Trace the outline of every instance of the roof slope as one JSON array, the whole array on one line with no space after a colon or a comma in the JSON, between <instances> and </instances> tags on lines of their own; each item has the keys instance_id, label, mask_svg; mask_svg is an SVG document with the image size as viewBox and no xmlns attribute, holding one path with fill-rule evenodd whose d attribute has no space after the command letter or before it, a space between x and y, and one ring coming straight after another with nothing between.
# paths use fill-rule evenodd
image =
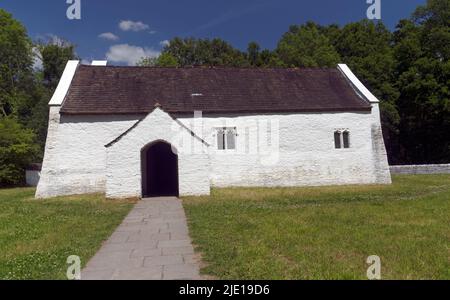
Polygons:
<instances>
[{"instance_id":1,"label":"roof slope","mask_svg":"<svg viewBox=\"0 0 450 300\"><path fill-rule=\"evenodd\" d=\"M60 112L67 114L136 114L151 112L158 102L169 113L191 113L194 111L239 113L268 112L338 111L370 110L370 104L358 96L339 70L335 69L267 69L245 68L206 68L202 67L182 68L89 66L79 65Z\"/></svg>"}]
</instances>

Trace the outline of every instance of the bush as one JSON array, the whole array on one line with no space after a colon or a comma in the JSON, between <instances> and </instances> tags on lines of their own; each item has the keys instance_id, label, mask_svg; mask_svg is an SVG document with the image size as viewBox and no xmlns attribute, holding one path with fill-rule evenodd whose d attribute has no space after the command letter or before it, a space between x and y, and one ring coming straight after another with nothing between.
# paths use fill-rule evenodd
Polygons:
<instances>
[{"instance_id":1,"label":"bush","mask_svg":"<svg viewBox=\"0 0 450 300\"><path fill-rule=\"evenodd\" d=\"M2 117L0 120L0 187L14 186L24 183L25 172L24 170L27 165L32 162L38 152L39 147L35 142L36 137L33 131L28 129L24 129L17 121L17 120L11 117Z\"/></svg>"}]
</instances>

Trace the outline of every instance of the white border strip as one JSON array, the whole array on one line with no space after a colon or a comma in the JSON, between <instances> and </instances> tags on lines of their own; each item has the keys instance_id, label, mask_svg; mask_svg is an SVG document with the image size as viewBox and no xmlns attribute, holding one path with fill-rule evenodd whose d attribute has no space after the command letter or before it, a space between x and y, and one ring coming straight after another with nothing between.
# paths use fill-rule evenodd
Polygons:
<instances>
[{"instance_id":1,"label":"white border strip","mask_svg":"<svg viewBox=\"0 0 450 300\"><path fill-rule=\"evenodd\" d=\"M355 75L346 64L338 64L338 69L344 74L354 87L365 99L371 103L379 103L379 101L364 85Z\"/></svg>"},{"instance_id":2,"label":"white border strip","mask_svg":"<svg viewBox=\"0 0 450 300\"><path fill-rule=\"evenodd\" d=\"M72 80L74 76L79 63L79 61L77 60L71 60L67 62L65 69L58 85L49 103L49 106L61 106L65 98L71 84Z\"/></svg>"}]
</instances>

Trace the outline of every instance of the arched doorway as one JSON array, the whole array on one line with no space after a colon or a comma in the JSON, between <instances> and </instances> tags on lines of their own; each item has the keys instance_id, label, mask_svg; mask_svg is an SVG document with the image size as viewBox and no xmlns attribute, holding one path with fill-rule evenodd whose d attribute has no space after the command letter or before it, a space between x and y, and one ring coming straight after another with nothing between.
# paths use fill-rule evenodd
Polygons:
<instances>
[{"instance_id":1,"label":"arched doorway","mask_svg":"<svg viewBox=\"0 0 450 300\"><path fill-rule=\"evenodd\" d=\"M174 153L175 149L168 143L163 141L159 141L152 143L142 149L141 153L142 187L142 197L179 196L178 160L178 155Z\"/></svg>"}]
</instances>

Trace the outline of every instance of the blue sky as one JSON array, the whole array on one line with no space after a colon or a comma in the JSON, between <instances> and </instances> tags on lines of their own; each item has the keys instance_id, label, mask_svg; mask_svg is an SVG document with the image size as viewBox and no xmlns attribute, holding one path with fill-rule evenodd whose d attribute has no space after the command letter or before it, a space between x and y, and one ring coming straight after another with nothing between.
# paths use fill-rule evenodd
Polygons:
<instances>
[{"instance_id":1,"label":"blue sky","mask_svg":"<svg viewBox=\"0 0 450 300\"><path fill-rule=\"evenodd\" d=\"M0 7L10 12L26 26L30 35L34 40L44 37L55 36L67 39L77 45L77 54L86 61L109 58L110 64L132 64L140 54L144 54L149 56L156 55L161 51L163 42L176 36L205 38L219 37L244 51L249 41L256 41L264 48L274 49L281 35L293 24L300 24L312 20L324 25L333 23L344 24L365 18L368 5L365 0L186 0L81 0L81 20L68 20L66 16L68 5L65 0L0 0ZM400 19L409 17L417 6L424 4L427 0L382 0L382 20L392 31Z\"/></svg>"}]
</instances>

